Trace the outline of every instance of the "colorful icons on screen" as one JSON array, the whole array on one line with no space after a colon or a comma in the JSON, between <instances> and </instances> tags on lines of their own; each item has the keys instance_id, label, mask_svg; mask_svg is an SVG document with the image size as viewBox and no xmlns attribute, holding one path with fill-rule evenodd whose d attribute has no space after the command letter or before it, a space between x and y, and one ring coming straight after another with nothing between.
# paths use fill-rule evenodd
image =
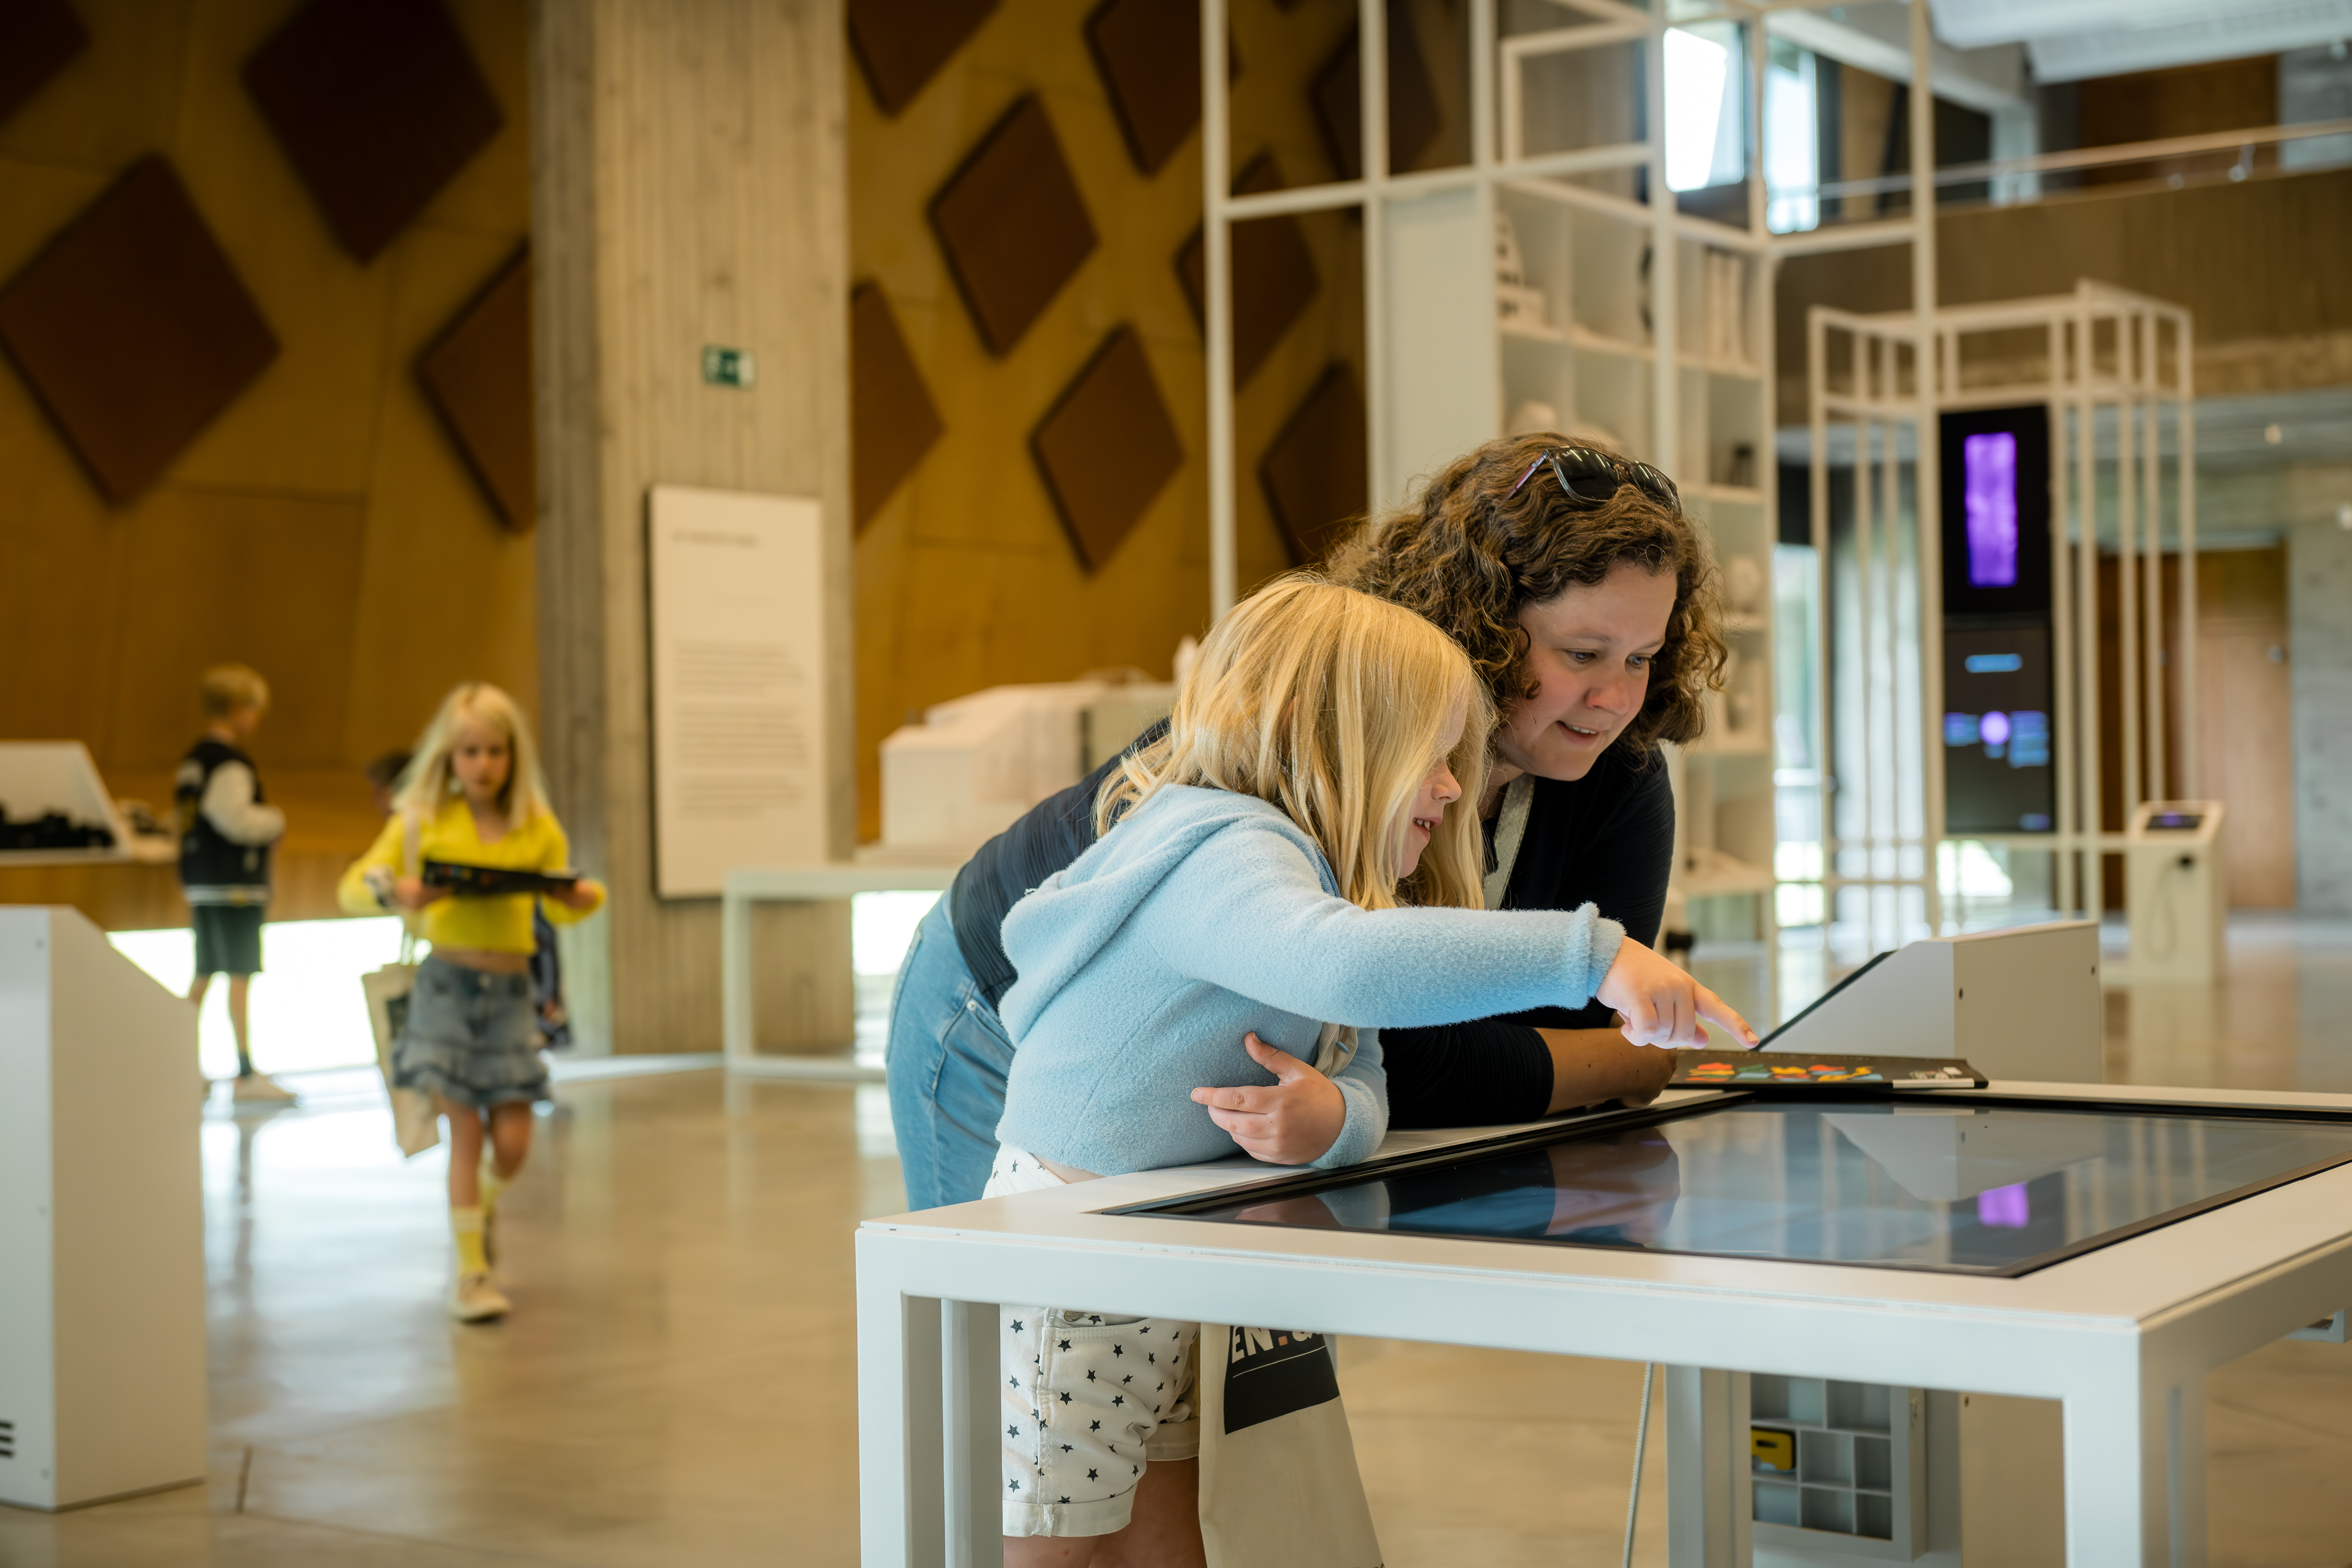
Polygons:
<instances>
[{"instance_id":1,"label":"colorful icons on screen","mask_svg":"<svg viewBox=\"0 0 2352 1568\"><path fill-rule=\"evenodd\" d=\"M2051 756L2051 739L2048 715L2032 710L1992 710L1985 713L1947 712L1944 718L1944 742L1948 747L1967 747L1981 744L1989 760L2006 761L2013 768L2049 766Z\"/></svg>"},{"instance_id":2,"label":"colorful icons on screen","mask_svg":"<svg viewBox=\"0 0 2352 1568\"><path fill-rule=\"evenodd\" d=\"M1684 1077L1688 1080L1735 1083L1778 1081L1823 1083L1885 1081L1883 1076L1869 1066L1825 1063L1784 1066L1761 1063L1702 1062L1688 1068Z\"/></svg>"}]
</instances>

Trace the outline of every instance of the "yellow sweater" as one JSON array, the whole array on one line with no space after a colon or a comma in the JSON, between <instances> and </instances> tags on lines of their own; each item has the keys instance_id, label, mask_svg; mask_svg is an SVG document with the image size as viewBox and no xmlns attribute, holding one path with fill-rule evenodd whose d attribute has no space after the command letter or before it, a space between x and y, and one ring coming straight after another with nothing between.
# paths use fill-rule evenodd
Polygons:
<instances>
[{"instance_id":1,"label":"yellow sweater","mask_svg":"<svg viewBox=\"0 0 2352 1568\"><path fill-rule=\"evenodd\" d=\"M480 840L470 809L462 798L453 798L418 833L418 858L501 868L542 871L568 868L568 840L552 814L543 810L488 845ZM531 911L534 895L516 894L493 897L448 897L435 900L422 910L420 934L436 946L529 954L534 948ZM341 905L348 913L380 913L382 908L365 879L371 868L389 868L395 876L415 874L417 868L404 866L405 817L395 812L372 847L345 871L337 888ZM576 910L551 900L545 903L551 921L574 923L596 910Z\"/></svg>"}]
</instances>

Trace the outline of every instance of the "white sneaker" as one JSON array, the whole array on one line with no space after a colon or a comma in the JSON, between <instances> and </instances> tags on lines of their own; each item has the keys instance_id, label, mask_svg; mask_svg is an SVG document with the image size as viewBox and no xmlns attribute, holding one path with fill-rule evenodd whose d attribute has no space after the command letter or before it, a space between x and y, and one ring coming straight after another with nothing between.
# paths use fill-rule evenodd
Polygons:
<instances>
[{"instance_id":1,"label":"white sneaker","mask_svg":"<svg viewBox=\"0 0 2352 1568\"><path fill-rule=\"evenodd\" d=\"M257 1073L240 1076L234 1079L233 1096L236 1100L291 1103L298 1103L298 1096L268 1075Z\"/></svg>"},{"instance_id":2,"label":"white sneaker","mask_svg":"<svg viewBox=\"0 0 2352 1568\"><path fill-rule=\"evenodd\" d=\"M488 1271L464 1274L457 1281L450 1303L451 1313L458 1321L471 1323L494 1320L507 1315L511 1310L510 1301L498 1289Z\"/></svg>"}]
</instances>

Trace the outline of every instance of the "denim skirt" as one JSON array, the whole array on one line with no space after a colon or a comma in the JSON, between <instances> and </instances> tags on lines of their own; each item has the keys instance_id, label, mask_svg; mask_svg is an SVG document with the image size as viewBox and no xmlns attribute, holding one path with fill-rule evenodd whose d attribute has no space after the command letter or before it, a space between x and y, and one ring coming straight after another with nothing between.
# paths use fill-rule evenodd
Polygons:
<instances>
[{"instance_id":1,"label":"denim skirt","mask_svg":"<svg viewBox=\"0 0 2352 1568\"><path fill-rule=\"evenodd\" d=\"M551 1099L529 975L488 973L427 956L418 967L401 1037L394 1049L394 1082L397 1087L415 1089L456 1103L481 1109Z\"/></svg>"}]
</instances>

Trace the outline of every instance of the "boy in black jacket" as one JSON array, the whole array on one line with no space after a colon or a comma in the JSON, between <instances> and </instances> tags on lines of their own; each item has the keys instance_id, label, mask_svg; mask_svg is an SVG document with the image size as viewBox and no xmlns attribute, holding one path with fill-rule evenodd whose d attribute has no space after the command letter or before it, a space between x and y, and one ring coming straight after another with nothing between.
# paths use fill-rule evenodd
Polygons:
<instances>
[{"instance_id":1,"label":"boy in black jacket","mask_svg":"<svg viewBox=\"0 0 2352 1568\"><path fill-rule=\"evenodd\" d=\"M293 1094L254 1068L250 1054L247 1005L251 976L261 968L261 930L270 892L270 847L285 831L283 812L265 803L257 774L245 750L268 705L268 688L260 674L243 665L224 664L205 671L201 691L208 727L177 768L174 795L176 822L181 839L180 877L191 910L195 940L195 971L188 999L200 1008L214 973L230 976L228 1007L240 1066L234 1094L242 1100L291 1101Z\"/></svg>"}]
</instances>

